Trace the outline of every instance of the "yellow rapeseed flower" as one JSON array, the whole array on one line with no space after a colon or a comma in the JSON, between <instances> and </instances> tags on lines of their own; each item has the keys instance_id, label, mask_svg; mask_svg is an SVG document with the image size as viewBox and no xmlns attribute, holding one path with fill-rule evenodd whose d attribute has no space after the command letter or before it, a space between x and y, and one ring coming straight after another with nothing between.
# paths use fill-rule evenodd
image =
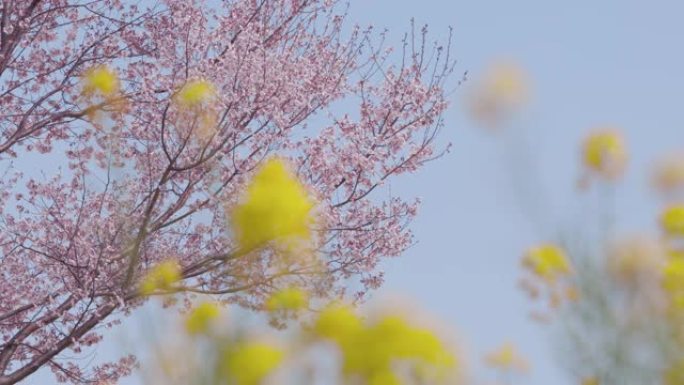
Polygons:
<instances>
[{"instance_id":1,"label":"yellow rapeseed flower","mask_svg":"<svg viewBox=\"0 0 684 385\"><path fill-rule=\"evenodd\" d=\"M581 384L584 385L600 385L600 382L598 378L596 377L588 377L583 379Z\"/></svg>"},{"instance_id":2,"label":"yellow rapeseed flower","mask_svg":"<svg viewBox=\"0 0 684 385\"><path fill-rule=\"evenodd\" d=\"M84 95L90 96L94 95L107 96L111 96L119 91L119 80L115 71L104 65L98 65L87 70L82 78Z\"/></svg>"},{"instance_id":3,"label":"yellow rapeseed flower","mask_svg":"<svg viewBox=\"0 0 684 385\"><path fill-rule=\"evenodd\" d=\"M563 250L558 246L551 244L543 244L529 249L523 258L522 262L524 267L528 269L534 274L542 278L552 282L561 276L571 273L571 266Z\"/></svg>"},{"instance_id":4,"label":"yellow rapeseed flower","mask_svg":"<svg viewBox=\"0 0 684 385\"><path fill-rule=\"evenodd\" d=\"M332 306L321 313L314 327L319 336L333 340L340 349L343 360L342 367L345 375L351 378L358 377L368 383L389 384L402 383L393 371L397 363L411 365L412 372L429 382L436 381L445 378L449 370L455 368L456 360L454 355L448 351L436 335L428 330L412 326L399 316L386 316L370 324L364 324L348 307Z\"/></svg>"},{"instance_id":5,"label":"yellow rapeseed flower","mask_svg":"<svg viewBox=\"0 0 684 385\"><path fill-rule=\"evenodd\" d=\"M666 251L661 241L657 239L643 236L635 236L627 238L621 239L611 245L608 254L608 272L619 282L630 285L652 282L656 282L660 277L663 265L667 257Z\"/></svg>"},{"instance_id":6,"label":"yellow rapeseed flower","mask_svg":"<svg viewBox=\"0 0 684 385\"><path fill-rule=\"evenodd\" d=\"M198 334L205 333L208 329L212 321L220 315L219 307L215 303L207 302L203 302L193 309L187 316L185 324L186 330L191 334Z\"/></svg>"},{"instance_id":7,"label":"yellow rapeseed flower","mask_svg":"<svg viewBox=\"0 0 684 385\"><path fill-rule=\"evenodd\" d=\"M661 226L665 233L669 235L676 236L684 236L684 204L677 204L669 207L664 210L661 216Z\"/></svg>"},{"instance_id":8,"label":"yellow rapeseed flower","mask_svg":"<svg viewBox=\"0 0 684 385\"><path fill-rule=\"evenodd\" d=\"M333 304L325 308L318 316L314 325L314 332L321 337L337 341L341 341L358 332L362 326L362 321L355 313L351 307L345 305Z\"/></svg>"},{"instance_id":9,"label":"yellow rapeseed flower","mask_svg":"<svg viewBox=\"0 0 684 385\"><path fill-rule=\"evenodd\" d=\"M596 130L584 140L583 147L583 162L588 169L610 179L621 175L626 165L627 159L626 147L622 136L618 131L611 129Z\"/></svg>"},{"instance_id":10,"label":"yellow rapeseed flower","mask_svg":"<svg viewBox=\"0 0 684 385\"><path fill-rule=\"evenodd\" d=\"M178 102L181 106L191 108L200 106L210 101L216 95L216 90L213 84L206 80L201 79L197 80L193 80L186 83L178 92L176 96Z\"/></svg>"},{"instance_id":11,"label":"yellow rapeseed flower","mask_svg":"<svg viewBox=\"0 0 684 385\"><path fill-rule=\"evenodd\" d=\"M368 381L368 385L402 385L403 383L399 377L394 373L390 369L385 371L380 371L371 375Z\"/></svg>"},{"instance_id":12,"label":"yellow rapeseed flower","mask_svg":"<svg viewBox=\"0 0 684 385\"><path fill-rule=\"evenodd\" d=\"M230 385L258 385L280 365L284 357L284 352L280 349L267 343L259 342L246 342L234 347L227 352L224 362L224 368L226 372L231 380Z\"/></svg>"},{"instance_id":13,"label":"yellow rapeseed flower","mask_svg":"<svg viewBox=\"0 0 684 385\"><path fill-rule=\"evenodd\" d=\"M265 305L267 310L272 311L286 310L293 311L304 309L308 306L308 294L300 288L291 287L276 292L267 300Z\"/></svg>"},{"instance_id":14,"label":"yellow rapeseed flower","mask_svg":"<svg viewBox=\"0 0 684 385\"><path fill-rule=\"evenodd\" d=\"M246 252L273 241L289 250L299 242L310 240L311 236L310 228L313 222L312 212L314 205L305 188L288 169L284 161L278 158L272 158L264 163L257 171L246 188L243 201L232 210L231 222L240 250Z\"/></svg>"},{"instance_id":15,"label":"yellow rapeseed flower","mask_svg":"<svg viewBox=\"0 0 684 385\"><path fill-rule=\"evenodd\" d=\"M158 264L149 271L142 280L140 286L139 290L142 295L149 295L158 290L166 291L172 289L172 286L181 279L181 271L179 266L176 261L168 260Z\"/></svg>"},{"instance_id":16,"label":"yellow rapeseed flower","mask_svg":"<svg viewBox=\"0 0 684 385\"><path fill-rule=\"evenodd\" d=\"M680 258L671 258L663 269L663 286L669 295L675 308L684 308L684 259Z\"/></svg>"},{"instance_id":17,"label":"yellow rapeseed flower","mask_svg":"<svg viewBox=\"0 0 684 385\"><path fill-rule=\"evenodd\" d=\"M485 361L490 367L504 371L511 372L515 371L523 373L527 372L529 369L529 363L518 353L516 346L509 342L504 344L496 350L485 356Z\"/></svg>"},{"instance_id":18,"label":"yellow rapeseed flower","mask_svg":"<svg viewBox=\"0 0 684 385\"><path fill-rule=\"evenodd\" d=\"M684 359L677 360L679 361L674 362L664 371L663 376L663 385L679 385L684 384Z\"/></svg>"},{"instance_id":19,"label":"yellow rapeseed flower","mask_svg":"<svg viewBox=\"0 0 684 385\"><path fill-rule=\"evenodd\" d=\"M526 74L516 64L499 62L492 66L484 73L482 78L476 82L474 87L470 93L467 101L470 112L475 120L489 126L495 126L501 123L528 99L528 82Z\"/></svg>"}]
</instances>

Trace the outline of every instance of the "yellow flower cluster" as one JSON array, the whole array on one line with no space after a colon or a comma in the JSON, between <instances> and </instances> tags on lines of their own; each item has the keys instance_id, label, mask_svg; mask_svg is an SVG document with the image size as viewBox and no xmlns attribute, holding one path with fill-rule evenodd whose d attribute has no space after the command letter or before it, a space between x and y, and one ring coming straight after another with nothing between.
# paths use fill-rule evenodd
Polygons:
<instances>
[{"instance_id":1,"label":"yellow flower cluster","mask_svg":"<svg viewBox=\"0 0 684 385\"><path fill-rule=\"evenodd\" d=\"M521 356L514 344L509 342L504 344L493 352L485 356L485 361L488 366L506 372L515 372L524 373L529 370L529 364L525 358Z\"/></svg>"},{"instance_id":2,"label":"yellow flower cluster","mask_svg":"<svg viewBox=\"0 0 684 385\"><path fill-rule=\"evenodd\" d=\"M284 352L277 347L263 342L245 342L237 345L228 350L225 355L223 367L231 385L260 385L266 377L272 373L282 363L284 356Z\"/></svg>"},{"instance_id":3,"label":"yellow flower cluster","mask_svg":"<svg viewBox=\"0 0 684 385\"><path fill-rule=\"evenodd\" d=\"M199 334L207 332L210 326L212 321L219 317L220 313L220 310L217 304L209 302L203 302L193 309L186 318L185 326L188 333L191 334Z\"/></svg>"},{"instance_id":4,"label":"yellow flower cluster","mask_svg":"<svg viewBox=\"0 0 684 385\"><path fill-rule=\"evenodd\" d=\"M183 107L188 108L196 108L206 104L216 95L216 90L213 84L207 80L200 79L194 80L188 82L177 92L176 97L177 102Z\"/></svg>"},{"instance_id":5,"label":"yellow flower cluster","mask_svg":"<svg viewBox=\"0 0 684 385\"><path fill-rule=\"evenodd\" d=\"M583 161L585 166L591 171L608 179L613 179L620 176L624 171L628 158L625 144L622 135L617 131L613 129L602 129L594 132L587 137L583 144Z\"/></svg>"},{"instance_id":6,"label":"yellow flower cluster","mask_svg":"<svg viewBox=\"0 0 684 385\"><path fill-rule=\"evenodd\" d=\"M456 358L443 344L435 334L428 330L414 327L398 316L391 315L383 317L372 323L363 322L350 308L339 305L331 305L321 313L314 325L313 331L320 337L331 340L337 345L341 352L343 361L342 366L345 375L349 378L367 384L403 384L402 378L395 371L395 365L408 364L415 373L426 381L438 381L446 379L450 371L455 368Z\"/></svg>"},{"instance_id":7,"label":"yellow flower cluster","mask_svg":"<svg viewBox=\"0 0 684 385\"><path fill-rule=\"evenodd\" d=\"M678 205L673 205L665 209L661 216L661 226L666 235L670 236L679 237L684 236L684 204L676 204Z\"/></svg>"},{"instance_id":8,"label":"yellow flower cluster","mask_svg":"<svg viewBox=\"0 0 684 385\"><path fill-rule=\"evenodd\" d=\"M554 282L560 277L571 273L571 266L563 250L559 247L553 244L543 244L529 249L523 257L522 262L523 266L535 275L550 282Z\"/></svg>"},{"instance_id":9,"label":"yellow flower cluster","mask_svg":"<svg viewBox=\"0 0 684 385\"><path fill-rule=\"evenodd\" d=\"M272 242L288 251L302 241L309 241L311 237L311 226L313 222L312 212L314 205L305 188L289 170L284 161L278 158L269 159L259 168L246 188L246 192L243 201L234 208L230 218L238 246L242 252L248 252Z\"/></svg>"},{"instance_id":10,"label":"yellow flower cluster","mask_svg":"<svg viewBox=\"0 0 684 385\"><path fill-rule=\"evenodd\" d=\"M118 93L120 86L118 77L115 71L104 65L98 65L86 71L82 79L83 94L87 96L93 96L97 95L105 97L110 97L117 93Z\"/></svg>"},{"instance_id":11,"label":"yellow flower cluster","mask_svg":"<svg viewBox=\"0 0 684 385\"><path fill-rule=\"evenodd\" d=\"M149 295L159 290L164 291L168 291L172 290L172 286L181 279L181 271L177 261L168 260L158 264L147 273L142 280L138 291L143 295Z\"/></svg>"},{"instance_id":12,"label":"yellow flower cluster","mask_svg":"<svg viewBox=\"0 0 684 385\"><path fill-rule=\"evenodd\" d=\"M276 292L266 301L265 306L268 311L295 311L303 309L307 307L309 302L308 294L301 289L295 287L291 287Z\"/></svg>"}]
</instances>

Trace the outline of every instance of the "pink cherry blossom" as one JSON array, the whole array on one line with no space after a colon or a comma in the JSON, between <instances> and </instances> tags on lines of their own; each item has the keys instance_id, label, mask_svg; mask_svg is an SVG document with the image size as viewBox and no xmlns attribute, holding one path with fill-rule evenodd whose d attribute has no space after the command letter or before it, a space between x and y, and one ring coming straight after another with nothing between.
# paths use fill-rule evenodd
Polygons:
<instances>
[{"instance_id":1,"label":"pink cherry blossom","mask_svg":"<svg viewBox=\"0 0 684 385\"><path fill-rule=\"evenodd\" d=\"M73 357L102 340L102 333L145 302L136 289L143 275L159 262L172 258L181 265L184 293L209 293L248 308L261 309L265 299L280 288L295 284L317 296L343 295L350 280L363 289L354 296L381 285L382 274L377 267L381 258L400 255L413 241L407 225L416 214L418 201L389 196L381 187L396 175L413 172L444 151L433 146L447 103L443 86L454 65L447 48L427 46L425 29L408 36L396 55L384 47L385 36L346 23L344 5L332 0L231 0L227 1L169 0L150 2L115 0L28 0L2 3L0 30L0 308L0 385L17 383L47 365L62 383L113 383L137 365L133 356L95 367ZM317 251L324 264L293 260L284 270L277 254L267 249L243 259L233 254L235 247L224 209L236 203L253 170L273 153L289 159L300 179L317 199ZM173 101L175 93L187 82L198 79L212 83L215 93L208 119L189 112ZM119 74L121 96L101 100L83 97L81 78L93 66L105 66Z\"/></svg>"}]
</instances>

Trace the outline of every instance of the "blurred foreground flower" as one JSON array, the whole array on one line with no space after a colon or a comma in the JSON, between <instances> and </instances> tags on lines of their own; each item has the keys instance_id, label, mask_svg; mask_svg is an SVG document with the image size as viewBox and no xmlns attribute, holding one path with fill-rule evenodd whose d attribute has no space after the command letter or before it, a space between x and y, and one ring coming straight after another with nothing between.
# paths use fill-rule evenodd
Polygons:
<instances>
[{"instance_id":1,"label":"blurred foreground flower","mask_svg":"<svg viewBox=\"0 0 684 385\"><path fill-rule=\"evenodd\" d=\"M608 261L607 270L612 277L621 284L645 289L652 283L659 281L667 256L662 243L658 239L642 236L631 236L612 243L608 251Z\"/></svg>"},{"instance_id":2,"label":"blurred foreground flower","mask_svg":"<svg viewBox=\"0 0 684 385\"><path fill-rule=\"evenodd\" d=\"M276 292L267 300L265 305L267 310L272 311L295 311L303 309L307 307L309 301L307 293L301 289L295 287L291 287Z\"/></svg>"},{"instance_id":3,"label":"blurred foreground flower","mask_svg":"<svg viewBox=\"0 0 684 385\"><path fill-rule=\"evenodd\" d=\"M675 237L679 237L684 236L684 204L677 204L670 206L664 210L661 216L661 226L666 235Z\"/></svg>"},{"instance_id":4,"label":"blurred foreground flower","mask_svg":"<svg viewBox=\"0 0 684 385\"><path fill-rule=\"evenodd\" d=\"M359 381L363 384L402 384L401 370L397 370L397 365L407 365L407 369L427 383L440 383L450 380L456 369L457 361L455 355L447 350L445 346L433 332L409 324L404 318L394 315L386 315L373 322L364 322L349 308L339 305L333 305L322 312L314 324L314 330L320 337L334 341L342 354L342 369L346 377L353 381Z\"/></svg>"},{"instance_id":5,"label":"blurred foreground flower","mask_svg":"<svg viewBox=\"0 0 684 385\"><path fill-rule=\"evenodd\" d=\"M96 96L110 97L119 92L120 86L118 76L115 71L104 65L98 65L86 71L82 79L83 94L86 96Z\"/></svg>"},{"instance_id":6,"label":"blurred foreground flower","mask_svg":"<svg viewBox=\"0 0 684 385\"><path fill-rule=\"evenodd\" d=\"M272 345L262 342L245 342L229 348L225 355L223 368L230 385L258 385L279 366L281 365L285 355L282 350Z\"/></svg>"},{"instance_id":7,"label":"blurred foreground flower","mask_svg":"<svg viewBox=\"0 0 684 385\"><path fill-rule=\"evenodd\" d=\"M608 180L613 180L622 175L627 163L628 157L623 137L617 130L611 129L600 129L590 134L584 141L582 149L583 153L583 162L589 172Z\"/></svg>"},{"instance_id":8,"label":"blurred foreground flower","mask_svg":"<svg viewBox=\"0 0 684 385\"><path fill-rule=\"evenodd\" d=\"M485 356L485 363L492 368L508 373L516 372L521 373L525 373L529 371L529 363L525 358L521 356L516 347L512 343L507 342L494 351Z\"/></svg>"},{"instance_id":9,"label":"blurred foreground flower","mask_svg":"<svg viewBox=\"0 0 684 385\"><path fill-rule=\"evenodd\" d=\"M168 291L172 290L172 286L181 279L181 271L177 262L172 260L167 260L156 265L148 272L142 280L140 285L139 292L143 295L150 295L157 291Z\"/></svg>"},{"instance_id":10,"label":"blurred foreground flower","mask_svg":"<svg viewBox=\"0 0 684 385\"><path fill-rule=\"evenodd\" d=\"M676 257L669 260L663 271L663 286L670 296L675 309L684 309L684 259Z\"/></svg>"},{"instance_id":11,"label":"blurred foreground flower","mask_svg":"<svg viewBox=\"0 0 684 385\"><path fill-rule=\"evenodd\" d=\"M206 80L200 79L198 80L193 80L188 82L180 89L176 95L176 100L182 107L189 108L196 108L204 105L210 101L215 96L216 90L213 84Z\"/></svg>"},{"instance_id":12,"label":"blurred foreground flower","mask_svg":"<svg viewBox=\"0 0 684 385\"><path fill-rule=\"evenodd\" d=\"M684 153L676 153L668 156L659 162L654 169L653 176L653 183L655 188L660 192L664 194L672 194L684 190Z\"/></svg>"},{"instance_id":13,"label":"blurred foreground flower","mask_svg":"<svg viewBox=\"0 0 684 385\"><path fill-rule=\"evenodd\" d=\"M203 302L194 308L188 315L186 319L185 326L187 332L192 335L199 334L207 332L212 321L219 317L220 313L220 310L217 304L210 302Z\"/></svg>"},{"instance_id":14,"label":"blurred foreground flower","mask_svg":"<svg viewBox=\"0 0 684 385\"><path fill-rule=\"evenodd\" d=\"M302 242L310 241L312 236L310 227L313 223L312 212L314 205L305 188L289 170L284 162L276 157L268 160L259 168L246 189L246 193L242 202L233 209L230 219L241 252L249 252L270 242L274 242L289 251Z\"/></svg>"},{"instance_id":15,"label":"blurred foreground flower","mask_svg":"<svg viewBox=\"0 0 684 385\"><path fill-rule=\"evenodd\" d=\"M467 107L474 120L488 127L495 127L499 125L508 118L528 100L528 81L524 72L516 65L509 63L499 63L490 67L481 79L477 80L467 99Z\"/></svg>"},{"instance_id":16,"label":"blurred foreground flower","mask_svg":"<svg viewBox=\"0 0 684 385\"><path fill-rule=\"evenodd\" d=\"M527 251L522 260L523 266L537 276L550 282L555 282L560 276L568 275L571 271L571 266L563 250L558 246L551 244L543 244L532 248Z\"/></svg>"}]
</instances>

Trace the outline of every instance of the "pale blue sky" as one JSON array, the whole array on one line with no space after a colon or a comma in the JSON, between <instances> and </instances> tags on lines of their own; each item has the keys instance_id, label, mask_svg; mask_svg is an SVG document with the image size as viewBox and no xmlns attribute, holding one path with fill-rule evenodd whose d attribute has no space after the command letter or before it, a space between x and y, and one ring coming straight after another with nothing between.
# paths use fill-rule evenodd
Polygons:
<instances>
[{"instance_id":1,"label":"pale blue sky","mask_svg":"<svg viewBox=\"0 0 684 385\"><path fill-rule=\"evenodd\" d=\"M658 202L646 186L648 165L663 151L684 148L684 110L681 106L684 89L684 55L679 47L684 31L684 2L672 0L588 0L566 1L530 0L423 0L418 2L377 0L353 3L353 15L400 32L410 16L430 24L432 33L440 33L448 24L454 27L455 54L460 60L459 70L468 69L473 80L492 62L502 58L514 60L527 70L534 82L534 102L515 126L525 130L542 174L545 189L551 197L550 216L554 223L578 222L592 213L579 210L592 197L579 198L575 192L579 139L594 126L608 124L623 128L629 143L631 156L630 169L616 195L618 227L628 230L653 228ZM403 193L420 195L424 201L422 212L414 226L419 244L401 258L388 263L386 291L407 293L456 327L467 343L472 362L478 365L480 355L505 340L513 340L533 363L532 374L518 383L531 385L570 384L554 360L544 329L527 318L530 303L517 289L519 255L526 247L553 235L557 228L550 226L539 232L526 220L514 197L506 157L502 155L501 139L484 133L468 121L457 99L447 114L447 125L441 140L453 142L453 153L427 167L423 172L393 185Z\"/></svg>"},{"instance_id":2,"label":"pale blue sky","mask_svg":"<svg viewBox=\"0 0 684 385\"><path fill-rule=\"evenodd\" d=\"M409 28L409 19L414 16L418 24L429 23L433 37L446 37L447 26L454 26L454 55L459 59L458 72L468 70L474 79L491 63L501 58L517 61L534 79L534 101L515 125L527 133L533 154L538 161L545 189L551 195L550 217L566 222L584 216L573 188L577 177L577 143L592 126L611 124L623 128L630 145L631 167L617 194L617 218L621 226L629 230L653 227L657 203L646 187L648 165L661 152L684 147L684 108L680 107L684 94L684 55L680 44L684 31L684 1L668 0L432 0L410 1L382 0L351 0L351 18L362 24L370 23L391 29L390 42L400 43L401 34ZM553 359L547 337L542 328L528 319L529 302L517 289L519 255L525 248L554 234L552 225L538 231L527 221L512 194L511 180L500 138L485 133L468 122L460 103L464 91L458 90L446 118L447 124L439 141L453 143L452 152L415 175L393 182L393 192L423 197L423 208L413 227L419 243L400 258L386 263L386 284L381 293L401 293L413 298L457 329L477 373L481 355L506 340L514 341L533 364L532 373L518 383L533 385L570 385ZM25 383L38 385L52 382L41 374Z\"/></svg>"}]
</instances>

